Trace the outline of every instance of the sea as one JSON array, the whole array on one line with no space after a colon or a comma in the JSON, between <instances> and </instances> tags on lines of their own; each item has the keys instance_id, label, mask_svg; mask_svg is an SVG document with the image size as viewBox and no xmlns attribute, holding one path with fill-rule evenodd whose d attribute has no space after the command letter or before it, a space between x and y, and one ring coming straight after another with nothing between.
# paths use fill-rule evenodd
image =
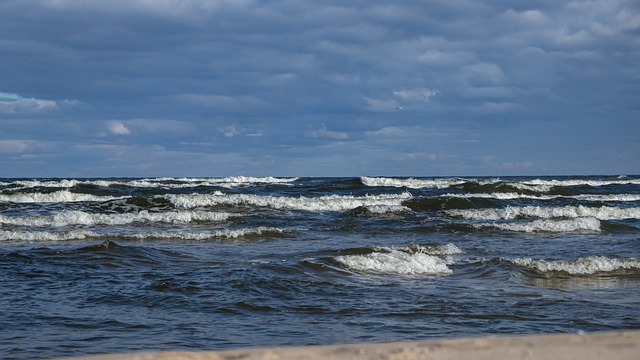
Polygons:
<instances>
[{"instance_id":1,"label":"sea","mask_svg":"<svg viewBox=\"0 0 640 360\"><path fill-rule=\"evenodd\" d=\"M592 332L640 329L640 176L468 177L328 177L78 178L0 179L0 359L32 359L155 350L210 350L238 348L396 341L462 337Z\"/></svg>"}]
</instances>

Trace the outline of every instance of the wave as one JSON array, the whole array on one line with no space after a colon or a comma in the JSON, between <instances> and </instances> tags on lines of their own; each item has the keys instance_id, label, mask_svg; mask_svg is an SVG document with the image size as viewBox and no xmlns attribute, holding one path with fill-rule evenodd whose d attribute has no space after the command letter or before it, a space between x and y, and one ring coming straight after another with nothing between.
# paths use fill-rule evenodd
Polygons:
<instances>
[{"instance_id":1,"label":"wave","mask_svg":"<svg viewBox=\"0 0 640 360\"><path fill-rule=\"evenodd\" d=\"M102 233L91 231L81 230L59 231L10 231L0 230L0 241L34 242L45 241L61 241L82 240L96 238L111 238L129 240L198 240L235 239L257 237L265 237L282 236L286 231L282 229L270 227L257 227L259 228L235 229L222 229L218 230L194 232L174 231L158 231L138 233L126 233L122 234L112 233Z\"/></svg>"},{"instance_id":2,"label":"wave","mask_svg":"<svg viewBox=\"0 0 640 360\"><path fill-rule=\"evenodd\" d=\"M521 222L498 223L484 224L473 224L474 227L479 228L496 228L502 230L517 232L565 232L588 231L601 231L601 222L597 219L593 217L584 217L580 218L563 220L540 220Z\"/></svg>"},{"instance_id":3,"label":"wave","mask_svg":"<svg viewBox=\"0 0 640 360\"><path fill-rule=\"evenodd\" d=\"M517 193L521 191L533 193L548 193L557 188L561 188L557 191L570 191L567 189L560 189L581 186L586 186L597 187L609 185L640 185L640 179L621 178L604 180L586 179L568 179L564 180L552 179L536 179L517 181L507 180L503 180L499 178L483 179L448 178L432 179L401 178L385 177L370 177L364 176L360 178L363 185L367 186L386 187L402 187L416 189L442 189L458 185L463 185L469 191L488 190L489 193L508 193L510 189Z\"/></svg>"},{"instance_id":4,"label":"wave","mask_svg":"<svg viewBox=\"0 0 640 360\"><path fill-rule=\"evenodd\" d=\"M469 180L450 178L452 179L425 179L403 178L368 177L364 176L360 178L363 185L374 187L403 187L415 189L428 188L435 188L440 189L450 187L450 186L462 184Z\"/></svg>"},{"instance_id":5,"label":"wave","mask_svg":"<svg viewBox=\"0 0 640 360\"><path fill-rule=\"evenodd\" d=\"M480 209L465 209L447 210L446 213L451 216L477 220L510 220L522 218L540 218L544 219L559 218L577 218L592 217L601 220L640 219L640 207L630 208L609 207L605 206L599 207L588 207L580 205L581 206L549 207L531 206L517 207L508 206L504 208Z\"/></svg>"},{"instance_id":6,"label":"wave","mask_svg":"<svg viewBox=\"0 0 640 360\"><path fill-rule=\"evenodd\" d=\"M410 193L396 194L368 195L361 197L333 195L311 198L302 196L297 198L289 197L266 196L246 194L224 194L220 192L212 194L175 194L163 195L175 206L181 208L191 208L221 205L249 205L284 210L323 211L340 211L351 210L360 207L373 207L375 212L375 207L385 206L396 207L401 206L403 201L412 198Z\"/></svg>"},{"instance_id":7,"label":"wave","mask_svg":"<svg viewBox=\"0 0 640 360\"><path fill-rule=\"evenodd\" d=\"M43 227L44 226L57 227L79 225L121 225L139 222L166 223L185 223L211 221L218 222L227 220L233 216L238 216L229 213L217 212L195 211L167 212L155 213L144 210L137 213L109 214L97 214L80 211L64 211L55 215L43 216L33 216L25 217L0 215L0 224Z\"/></svg>"},{"instance_id":8,"label":"wave","mask_svg":"<svg viewBox=\"0 0 640 360\"><path fill-rule=\"evenodd\" d=\"M61 190L49 193L19 193L6 195L4 194L0 194L0 202L27 203L47 203L82 202L104 202L119 199L130 198L130 196L101 196L82 193L76 193L66 190Z\"/></svg>"},{"instance_id":9,"label":"wave","mask_svg":"<svg viewBox=\"0 0 640 360\"><path fill-rule=\"evenodd\" d=\"M521 183L526 185L539 186L547 186L552 187L557 186L561 187L584 186L598 187L602 186L613 185L640 185L640 179L617 178L619 179L603 180L575 179L559 180L549 179L551 180L538 179L522 181Z\"/></svg>"},{"instance_id":10,"label":"wave","mask_svg":"<svg viewBox=\"0 0 640 360\"><path fill-rule=\"evenodd\" d=\"M530 258L524 258L508 259L508 261L517 266L543 274L549 274L558 273L572 275L584 275L605 274L620 271L631 270L635 271L640 270L640 259L632 258L610 258L602 256L590 256L580 258L573 260L558 260L554 261L538 260L534 260Z\"/></svg>"},{"instance_id":11,"label":"wave","mask_svg":"<svg viewBox=\"0 0 640 360\"><path fill-rule=\"evenodd\" d=\"M463 252L458 247L453 244L448 244L444 245L415 245L404 248L376 247L373 251L367 254L333 256L333 260L352 271L367 273L382 274L409 275L447 275L453 272L447 265L452 263L451 258L444 258L440 256L456 254Z\"/></svg>"},{"instance_id":12,"label":"wave","mask_svg":"<svg viewBox=\"0 0 640 360\"><path fill-rule=\"evenodd\" d=\"M96 237L100 234L90 231L82 230L60 231L55 232L41 231L12 231L0 230L0 241L24 241L28 242L47 241L57 241L78 240L82 240Z\"/></svg>"},{"instance_id":13,"label":"wave","mask_svg":"<svg viewBox=\"0 0 640 360\"><path fill-rule=\"evenodd\" d=\"M40 187L49 188L70 188L83 185L88 186L108 187L115 186L158 188L184 188L200 186L211 186L234 187L256 184L288 184L299 180L298 176L293 178L261 177L234 176L236 177L212 178L189 178L181 177L179 178L169 177L138 179L122 179L108 180L104 179L88 180L67 179L53 180L18 180L11 183L3 183L4 186L14 186L19 189Z\"/></svg>"},{"instance_id":14,"label":"wave","mask_svg":"<svg viewBox=\"0 0 640 360\"><path fill-rule=\"evenodd\" d=\"M636 194L595 194L573 195L535 195L516 193L499 193L473 193L461 194L449 193L438 196L442 198L475 198L492 199L507 200L522 199L545 200L549 200L561 198L572 198L577 200L599 202L629 202L640 201L640 195Z\"/></svg>"},{"instance_id":15,"label":"wave","mask_svg":"<svg viewBox=\"0 0 640 360\"><path fill-rule=\"evenodd\" d=\"M226 229L207 231L194 232L172 231L159 231L118 235L116 237L125 239L136 240L200 240L231 239L258 237L267 237L280 236L286 232L285 230L272 227L259 227L257 228L235 229Z\"/></svg>"}]
</instances>

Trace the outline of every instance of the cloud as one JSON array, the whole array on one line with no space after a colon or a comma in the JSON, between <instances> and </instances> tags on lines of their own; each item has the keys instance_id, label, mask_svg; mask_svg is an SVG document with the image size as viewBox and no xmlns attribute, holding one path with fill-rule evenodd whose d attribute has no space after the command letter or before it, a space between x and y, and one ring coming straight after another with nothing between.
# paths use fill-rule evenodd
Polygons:
<instances>
[{"instance_id":1,"label":"cloud","mask_svg":"<svg viewBox=\"0 0 640 360\"><path fill-rule=\"evenodd\" d=\"M0 92L0 114L29 114L46 112L58 108L58 105L56 101L31 98L25 98L17 94L4 92ZM65 103L73 103L68 101Z\"/></svg>"},{"instance_id":2,"label":"cloud","mask_svg":"<svg viewBox=\"0 0 640 360\"><path fill-rule=\"evenodd\" d=\"M8 140L0 140L0 153L23 153L50 147L52 145L46 142L32 140L14 139L10 139Z\"/></svg>"},{"instance_id":3,"label":"cloud","mask_svg":"<svg viewBox=\"0 0 640 360\"><path fill-rule=\"evenodd\" d=\"M320 129L310 130L312 131L307 131L305 135L312 138L322 138L334 140L345 140L349 139L348 133L344 132L327 130L324 124Z\"/></svg>"},{"instance_id":4,"label":"cloud","mask_svg":"<svg viewBox=\"0 0 640 360\"><path fill-rule=\"evenodd\" d=\"M429 102L430 98L438 94L438 91L436 90L424 88L413 88L415 89L399 90L393 91L394 95L404 100L410 101L421 102Z\"/></svg>"},{"instance_id":5,"label":"cloud","mask_svg":"<svg viewBox=\"0 0 640 360\"><path fill-rule=\"evenodd\" d=\"M11 173L32 169L92 169L112 175L98 163L108 157L87 157L73 144L86 144L88 138L100 145L127 145L136 150L162 147L153 163L157 172L164 154L187 167L222 163L215 171L250 169L273 172L312 169L315 161L331 171L354 171L344 159L359 163L362 170L388 169L406 173L525 171L571 171L552 151L571 148L568 165L577 164L582 157L594 158L593 168L612 168L607 158L640 152L637 141L620 135L640 132L637 110L640 14L636 0L543 2L425 0L391 3L387 1L349 2L340 1L116 0L110 2L71 0L39 0L31 1L0 1L0 33L12 35L0 39L0 63L3 91L0 95L0 137L4 153L27 154L39 142L65 141L66 147L55 147L48 168L24 161L1 164ZM153 170L143 160L123 156L114 171L145 175ZM549 151L503 158L495 154L510 153L515 143L523 149L536 149L543 142ZM432 163L434 168L401 168L401 160L389 165L392 158ZM638 169L636 157L629 155L620 167ZM530 158L531 167L499 167ZM597 138L597 143L616 143L616 151L591 146ZM489 166L477 161L479 154L497 157ZM560 140L570 129L579 129L582 135ZM446 168L444 159L455 159L454 164ZM227 153L237 162L224 160Z\"/></svg>"},{"instance_id":6,"label":"cloud","mask_svg":"<svg viewBox=\"0 0 640 360\"><path fill-rule=\"evenodd\" d=\"M116 120L109 120L111 121L107 121L106 125L108 130L113 134L118 135L128 135L131 133L129 129L120 121Z\"/></svg>"}]
</instances>

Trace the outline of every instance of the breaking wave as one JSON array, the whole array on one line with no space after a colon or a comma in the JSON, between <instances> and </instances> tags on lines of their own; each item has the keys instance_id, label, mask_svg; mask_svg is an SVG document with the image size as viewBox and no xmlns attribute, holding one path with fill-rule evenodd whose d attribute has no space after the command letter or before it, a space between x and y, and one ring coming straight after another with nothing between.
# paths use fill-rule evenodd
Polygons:
<instances>
[{"instance_id":1,"label":"breaking wave","mask_svg":"<svg viewBox=\"0 0 640 360\"><path fill-rule=\"evenodd\" d=\"M588 207L582 206L548 207L533 206L517 207L508 206L504 208L480 209L462 209L448 210L447 215L476 220L509 220L523 218L539 218L543 219L560 218L581 218L590 217L602 220L635 219L640 219L640 208L600 207Z\"/></svg>"},{"instance_id":2,"label":"breaking wave","mask_svg":"<svg viewBox=\"0 0 640 360\"><path fill-rule=\"evenodd\" d=\"M589 231L601 231L601 222L597 219L593 217L584 217L580 218L563 220L542 220L515 222L503 223L479 224L472 225L477 228L496 228L502 230L517 232L566 232Z\"/></svg>"},{"instance_id":3,"label":"breaking wave","mask_svg":"<svg viewBox=\"0 0 640 360\"><path fill-rule=\"evenodd\" d=\"M530 258L523 258L509 259L508 261L515 265L526 269L545 274L552 273L562 273L572 275L591 275L603 273L609 273L624 270L640 270L640 259L632 258L625 259L623 258L610 258L602 256L590 256L580 258L573 260L560 260L554 261L538 260L534 260Z\"/></svg>"},{"instance_id":4,"label":"breaking wave","mask_svg":"<svg viewBox=\"0 0 640 360\"><path fill-rule=\"evenodd\" d=\"M187 178L183 177L179 178L169 177L137 179L93 180L62 179L58 180L17 180L11 183L4 183L8 186L14 186L18 189L39 187L52 188L68 188L85 185L103 187L120 186L140 188L140 187L159 188L186 188L200 186L210 186L233 187L245 186L255 184L289 184L298 180L298 177L288 178L234 176L236 177L212 178Z\"/></svg>"},{"instance_id":5,"label":"breaking wave","mask_svg":"<svg viewBox=\"0 0 640 360\"><path fill-rule=\"evenodd\" d=\"M257 237L267 237L280 236L285 233L285 230L271 227L257 227L259 228L236 229L225 229L195 232L188 232L175 230L171 231L159 231L136 233L101 233L93 231L78 230L62 231L8 231L0 230L0 241L24 241L28 242L51 241L59 241L82 240L94 238L113 238L131 240L200 240L233 239Z\"/></svg>"},{"instance_id":6,"label":"breaking wave","mask_svg":"<svg viewBox=\"0 0 640 360\"><path fill-rule=\"evenodd\" d=\"M238 216L227 213L219 212L193 211L167 212L155 213L144 210L137 213L113 214L99 214L89 213L82 211L64 211L55 215L45 216L10 216L0 215L0 224L16 225L23 226L36 226L40 227L45 226L59 227L77 225L122 225L139 222L166 223L185 223L209 221L218 222L227 220L232 216Z\"/></svg>"},{"instance_id":7,"label":"breaking wave","mask_svg":"<svg viewBox=\"0 0 640 360\"><path fill-rule=\"evenodd\" d=\"M435 188L440 189L450 187L450 186L462 184L469 180L451 178L453 179L425 179L403 178L368 177L364 176L360 178L362 183L366 186L389 187L403 187L415 189L426 188Z\"/></svg>"},{"instance_id":8,"label":"breaking wave","mask_svg":"<svg viewBox=\"0 0 640 360\"><path fill-rule=\"evenodd\" d=\"M380 247L374 248L373 252L366 254L334 256L334 260L351 271L366 273L381 274L408 275L447 275L452 273L452 270L447 266L453 262L450 258L443 258L442 256L457 254L462 252L458 247L452 244L445 245L416 245L405 248L398 248Z\"/></svg>"},{"instance_id":9,"label":"breaking wave","mask_svg":"<svg viewBox=\"0 0 640 360\"><path fill-rule=\"evenodd\" d=\"M110 196L102 196L80 193L76 193L66 190L61 190L49 193L19 193L7 195L0 194L0 202L27 203L51 203L58 202L56 203L75 202L101 202L125 198L129 198L131 196L120 196L116 197Z\"/></svg>"},{"instance_id":10,"label":"breaking wave","mask_svg":"<svg viewBox=\"0 0 640 360\"><path fill-rule=\"evenodd\" d=\"M412 198L410 193L396 194L370 195L357 197L355 196L348 196L332 195L312 198L304 197L265 196L248 194L224 194L217 192L214 194L191 194L187 195L175 194L164 195L168 200L177 207L182 208L192 208L222 205L249 205L276 209L287 210L320 211L342 211L354 209L360 207L374 207L387 206L396 207L401 206L403 201Z\"/></svg>"}]
</instances>

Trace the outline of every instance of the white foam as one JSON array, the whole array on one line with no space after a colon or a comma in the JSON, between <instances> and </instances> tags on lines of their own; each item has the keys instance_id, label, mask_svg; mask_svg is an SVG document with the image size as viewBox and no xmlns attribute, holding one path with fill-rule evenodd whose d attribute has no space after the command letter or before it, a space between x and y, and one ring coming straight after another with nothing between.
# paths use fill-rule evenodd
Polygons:
<instances>
[{"instance_id":1,"label":"white foam","mask_svg":"<svg viewBox=\"0 0 640 360\"><path fill-rule=\"evenodd\" d=\"M28 242L39 241L58 241L81 240L89 238L113 238L133 240L163 239L186 240L199 240L232 239L255 236L260 236L271 233L284 233L285 230L269 227L257 227L259 228L236 229L223 229L210 231L192 232L188 232L175 230L169 231L161 231L134 233L103 233L81 230L59 231L8 231L0 230L0 241L24 241Z\"/></svg>"},{"instance_id":2,"label":"white foam","mask_svg":"<svg viewBox=\"0 0 640 360\"><path fill-rule=\"evenodd\" d=\"M98 236L99 235L91 231L79 230L51 232L43 231L6 231L0 230L0 241L24 241L28 242L41 241L57 241L80 240Z\"/></svg>"},{"instance_id":3,"label":"white foam","mask_svg":"<svg viewBox=\"0 0 640 360\"><path fill-rule=\"evenodd\" d=\"M458 216L466 219L483 220L510 220L524 217L527 218L539 218L543 219L560 218L573 218L592 217L601 220L640 219L640 207L630 208L608 207L609 206L595 207L588 207L582 206L548 207L533 206L519 207L514 207L508 206L504 208L480 209L464 209L448 210L446 213L451 216Z\"/></svg>"},{"instance_id":4,"label":"white foam","mask_svg":"<svg viewBox=\"0 0 640 360\"><path fill-rule=\"evenodd\" d=\"M640 259L632 258L624 259L610 258L602 256L590 256L581 258L574 260L560 260L554 261L538 260L534 260L530 258L518 258L508 260L513 264L540 272L562 272L574 275L591 275L599 273L613 272L619 270L640 270Z\"/></svg>"},{"instance_id":5,"label":"white foam","mask_svg":"<svg viewBox=\"0 0 640 360\"><path fill-rule=\"evenodd\" d=\"M216 186L233 187L250 185L255 184L288 184L299 180L299 178L253 177L239 176L234 177L216 178L176 178L170 177L141 179L91 180L64 179L58 180L18 180L12 183L5 185L15 185L18 189L39 187L60 188L69 188L80 185L90 185L104 187L114 186L170 188L182 188L198 186Z\"/></svg>"},{"instance_id":6,"label":"white foam","mask_svg":"<svg viewBox=\"0 0 640 360\"><path fill-rule=\"evenodd\" d=\"M401 206L402 201L412 198L410 193L396 194L370 195L358 197L333 195L313 198L303 197L286 197L266 196L246 194L224 194L217 192L214 194L198 194L180 195L172 194L163 196L176 206L182 208L191 208L221 205L249 205L279 209L311 211L342 211L354 209L362 206L366 207L373 206Z\"/></svg>"},{"instance_id":7,"label":"white foam","mask_svg":"<svg viewBox=\"0 0 640 360\"><path fill-rule=\"evenodd\" d=\"M224 229L209 231L194 232L174 231L159 231L139 233L119 235L118 236L123 238L130 239L144 240L153 239L166 239L189 240L211 240L223 238L228 239L236 239L245 237L258 236L270 233L284 233L286 230L270 227L260 227L256 228L236 229Z\"/></svg>"},{"instance_id":8,"label":"white foam","mask_svg":"<svg viewBox=\"0 0 640 360\"><path fill-rule=\"evenodd\" d=\"M106 196L101 196L79 193L74 193L67 190L62 190L49 193L22 193L6 195L0 195L0 202L29 203L78 202L89 201L96 202L100 202L126 198L130 198L130 196L122 196L118 197Z\"/></svg>"},{"instance_id":9,"label":"white foam","mask_svg":"<svg viewBox=\"0 0 640 360\"><path fill-rule=\"evenodd\" d=\"M370 177L364 176L360 178L362 183L366 186L385 187L403 187L416 189L425 188L435 188L440 189L465 183L469 180L466 180L453 178L447 179L425 179L403 178Z\"/></svg>"},{"instance_id":10,"label":"white foam","mask_svg":"<svg viewBox=\"0 0 640 360\"><path fill-rule=\"evenodd\" d=\"M533 195L514 193L475 193L463 194L447 193L449 194L440 195L440 197L461 198L475 198L498 199L502 200L521 199L549 200L559 198L573 198L579 200L588 201L611 202L627 202L640 201L640 195L636 194L591 194L566 196L560 195Z\"/></svg>"},{"instance_id":11,"label":"white foam","mask_svg":"<svg viewBox=\"0 0 640 360\"><path fill-rule=\"evenodd\" d=\"M560 195L531 195L515 193L477 193L461 194L447 193L449 194L440 195L440 197L465 198L474 198L497 199L503 200L520 199L527 199L548 200L561 197Z\"/></svg>"},{"instance_id":12,"label":"white foam","mask_svg":"<svg viewBox=\"0 0 640 360\"><path fill-rule=\"evenodd\" d=\"M488 227L497 228L503 230L518 232L565 232L588 231L601 231L601 224L599 220L593 217L583 217L585 218L580 218L564 220L540 220L521 222L482 224L474 224L474 226L479 228Z\"/></svg>"},{"instance_id":13,"label":"white foam","mask_svg":"<svg viewBox=\"0 0 640 360\"><path fill-rule=\"evenodd\" d=\"M460 254L464 252L454 244L449 243L444 245L415 245L408 248L410 250L420 253L431 255L436 255L440 256Z\"/></svg>"},{"instance_id":14,"label":"white foam","mask_svg":"<svg viewBox=\"0 0 640 360\"><path fill-rule=\"evenodd\" d=\"M406 206L398 205L370 205L366 207L368 211L374 214L393 214L410 212L412 210Z\"/></svg>"},{"instance_id":15,"label":"white foam","mask_svg":"<svg viewBox=\"0 0 640 360\"><path fill-rule=\"evenodd\" d=\"M35 216L25 217L0 215L0 223L4 224L26 226L48 226L57 227L77 225L123 225L137 222L170 223L186 223L202 221L226 221L230 217L235 215L221 212L189 211L152 213L145 210L137 213L109 214L97 214L80 211L64 211L55 215L45 216Z\"/></svg>"},{"instance_id":16,"label":"white foam","mask_svg":"<svg viewBox=\"0 0 640 360\"><path fill-rule=\"evenodd\" d=\"M448 268L446 261L439 257L418 252L416 253L408 253L401 251L391 249L384 252L376 252L364 255L356 255L338 256L334 257L335 260L351 270L359 272L385 274L414 275L442 275L451 274L452 270Z\"/></svg>"},{"instance_id":17,"label":"white foam","mask_svg":"<svg viewBox=\"0 0 640 360\"><path fill-rule=\"evenodd\" d=\"M556 180L552 179L550 180L536 179L522 182L522 184L532 185L537 186L546 186L550 187L557 186L592 186L594 187L610 185L636 185L640 184L640 179L623 179L619 178L616 180L596 180L578 179Z\"/></svg>"}]
</instances>

